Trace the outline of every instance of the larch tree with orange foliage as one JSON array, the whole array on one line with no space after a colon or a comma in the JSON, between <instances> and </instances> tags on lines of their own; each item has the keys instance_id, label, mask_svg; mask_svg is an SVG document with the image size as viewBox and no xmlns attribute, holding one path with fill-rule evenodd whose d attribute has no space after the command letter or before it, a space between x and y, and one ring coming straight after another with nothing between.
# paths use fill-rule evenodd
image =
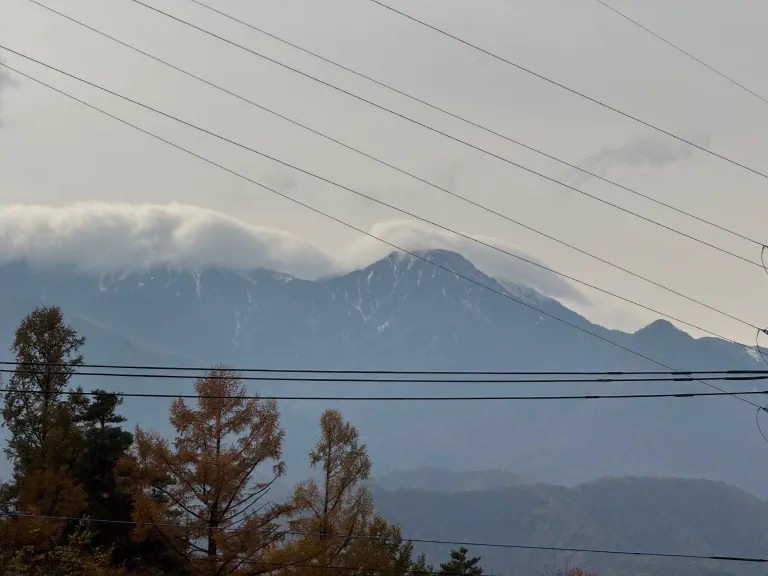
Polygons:
<instances>
[{"instance_id":1,"label":"larch tree with orange foliage","mask_svg":"<svg viewBox=\"0 0 768 576\"><path fill-rule=\"evenodd\" d=\"M119 481L132 491L134 500L133 521L144 523L134 529L134 539L162 538L186 558L193 573L214 575L257 574L269 571L264 561L284 536L284 529L278 522L291 511L289 506L261 502L274 481L284 474L284 463L280 460L284 432L280 425L276 401L249 397L237 374L226 367L218 367L196 381L197 406L191 408L181 398L173 402L169 418L177 433L172 446L165 438L136 429L134 453L122 461L118 468ZM271 480L261 483L255 481L255 474L263 467L269 467ZM187 529L172 527L167 524L184 525Z\"/></svg>"},{"instance_id":2,"label":"larch tree with orange foliage","mask_svg":"<svg viewBox=\"0 0 768 576\"><path fill-rule=\"evenodd\" d=\"M393 576L417 573L424 570L424 557L412 561L413 545L401 538L399 527L391 525L375 513L372 493L362 484L370 475L371 465L366 446L360 443L358 430L348 422L335 410L326 410L320 418L320 438L309 455L312 468L320 471L317 479L310 479L301 483L296 487L293 501L297 518L291 522L293 540L283 549L281 557L281 572L286 575L326 576L337 573L351 574L364 573L373 576L378 573Z\"/></svg>"}]
</instances>

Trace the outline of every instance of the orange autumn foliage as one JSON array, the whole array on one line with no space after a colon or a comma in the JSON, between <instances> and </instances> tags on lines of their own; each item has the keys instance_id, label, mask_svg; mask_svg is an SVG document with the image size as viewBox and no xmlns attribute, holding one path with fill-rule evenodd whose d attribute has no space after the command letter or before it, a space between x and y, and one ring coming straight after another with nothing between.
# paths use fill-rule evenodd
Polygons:
<instances>
[{"instance_id":1,"label":"orange autumn foliage","mask_svg":"<svg viewBox=\"0 0 768 576\"><path fill-rule=\"evenodd\" d=\"M241 397L248 394L235 372L220 366L196 381L197 405L191 408L181 399L175 400L170 411L170 420L177 433L172 445L161 436L136 429L134 452L118 464L118 474L121 484L131 491L134 499L133 520L144 524L134 528L135 539L159 538L164 540L189 561L193 573L224 575L259 572L253 568L263 564L267 555L285 535L277 521L290 511L290 506L260 503L273 482L284 473L284 464L280 459L284 431L280 426L277 406L275 401ZM270 479L260 483L253 476L263 468L268 469ZM181 530L167 524L183 525L191 529ZM235 399L224 397L241 396Z\"/></svg>"}]
</instances>

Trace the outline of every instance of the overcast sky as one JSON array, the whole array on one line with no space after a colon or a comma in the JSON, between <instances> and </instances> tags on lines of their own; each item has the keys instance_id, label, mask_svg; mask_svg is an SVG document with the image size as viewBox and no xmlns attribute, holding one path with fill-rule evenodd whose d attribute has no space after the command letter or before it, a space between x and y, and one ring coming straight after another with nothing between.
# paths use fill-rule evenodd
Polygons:
<instances>
[{"instance_id":1,"label":"overcast sky","mask_svg":"<svg viewBox=\"0 0 768 576\"><path fill-rule=\"evenodd\" d=\"M0 227L0 260L50 254L104 267L110 259L133 267L142 261L136 251L161 232L184 230L169 251L192 251L209 263L267 263L309 276L364 264L390 251L345 228L119 124L26 79L13 76L0 84ZM320 131L599 256L758 325L768 324L768 276L762 271L446 139L197 32L127 0L47 0L59 10ZM209 0L211 4L280 36L486 126L659 199L763 241L768 182L451 41L364 0ZM434 221L525 255L563 272L740 341L754 342L754 331L461 202L186 77L23 0L1 0L0 43ZM659 42L592 0L388 0L394 5L549 77L760 170L767 171L768 106ZM439 244L464 251L490 273L529 281L598 322L621 329L636 329L657 316L588 289L549 279L508 258L410 223L403 215L156 116L1 51L4 61L361 228L419 248ZM358 94L605 199L753 259L760 258L755 247L562 166L377 87L182 0L146 0L153 5ZM741 0L612 0L612 4L767 97L768 79L763 72L768 40L763 30L768 4ZM272 242L268 228L286 232ZM100 240L113 235L109 253Z\"/></svg>"}]
</instances>

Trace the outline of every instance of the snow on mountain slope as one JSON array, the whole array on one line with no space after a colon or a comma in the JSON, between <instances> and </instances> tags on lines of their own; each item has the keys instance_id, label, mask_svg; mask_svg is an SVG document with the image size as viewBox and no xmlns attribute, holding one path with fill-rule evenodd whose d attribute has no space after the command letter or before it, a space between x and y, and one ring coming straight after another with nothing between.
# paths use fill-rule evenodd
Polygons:
<instances>
[{"instance_id":1,"label":"snow on mountain slope","mask_svg":"<svg viewBox=\"0 0 768 576\"><path fill-rule=\"evenodd\" d=\"M435 370L617 370L656 369L660 367L586 333L590 332L682 370L755 368L756 361L741 347L712 338L695 339L665 322L656 322L633 334L609 330L593 324L556 301L529 288L489 278L456 252L430 251L423 255L456 274L409 256L395 254L346 275L311 281L264 269L243 273L213 268L194 270L155 269L144 273L94 277L63 268L32 268L21 263L0 267L0 336L9 344L15 324L36 304L59 304L88 339L86 360L96 363L210 365L221 362L240 367ZM759 494L767 493L760 479L768 473L763 441L754 432L754 414L732 398L712 399L572 402L552 401L527 402L337 403L360 427L379 474L395 468L438 466L466 469L507 468L559 483L580 482L603 475L646 474L706 477L729 482ZM540 394L710 390L699 383L557 385L329 383L315 384L261 382L250 387L265 394L423 395ZM316 418L328 402L283 402L287 458L303 461L316 431ZM165 404L126 402L128 415L154 427L163 427ZM192 385L188 382L120 380L119 390L161 387L173 394ZM518 303L461 278L467 277L524 303ZM88 381L83 384L118 386L115 381ZM559 322L548 315L564 319L577 328Z\"/></svg>"}]
</instances>

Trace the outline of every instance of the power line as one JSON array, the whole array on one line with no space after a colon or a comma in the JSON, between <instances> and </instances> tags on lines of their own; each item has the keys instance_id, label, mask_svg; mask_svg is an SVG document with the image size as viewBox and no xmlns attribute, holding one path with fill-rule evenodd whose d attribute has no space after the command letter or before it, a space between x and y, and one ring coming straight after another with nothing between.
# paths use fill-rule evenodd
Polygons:
<instances>
[{"instance_id":1,"label":"power line","mask_svg":"<svg viewBox=\"0 0 768 576\"><path fill-rule=\"evenodd\" d=\"M729 82L767 104L768 100L759 94L705 62L699 58L663 37L634 19L620 11L603 0L594 0L597 2L634 25L648 33L677 51L700 64Z\"/></svg>"},{"instance_id":2,"label":"power line","mask_svg":"<svg viewBox=\"0 0 768 576\"><path fill-rule=\"evenodd\" d=\"M615 383L691 382L704 380L709 381L753 381L768 380L768 373L759 375L735 375L698 378L683 376L657 378L645 377L612 378L608 377L598 378L564 378L506 379L496 378L492 379L476 378L452 379L438 378L359 378L274 376L238 376L237 380L262 382L335 383L421 383L454 384L462 383L473 384L496 384L571 383ZM136 373L65 371L48 371L44 374L61 375L108 377L146 379L151 378L158 378L176 380L230 380L231 376L213 375L174 374L154 372ZM0 373L23 374L38 374L43 373L39 368L24 368L29 364L22 364L14 369L0 369Z\"/></svg>"},{"instance_id":3,"label":"power line","mask_svg":"<svg viewBox=\"0 0 768 576\"><path fill-rule=\"evenodd\" d=\"M731 392L692 392L606 395L602 394L574 395L520 395L472 396L303 396L219 394L192 394L103 392L74 390L61 391L56 394L67 396L88 396L99 397L116 395L127 398L177 399L241 400L308 401L341 402L463 402L486 401L547 401L604 400L625 400L715 397L734 396L759 408L760 406L740 397L749 396L768 395L768 389ZM11 393L31 395L46 395L48 391L33 389L19 390L8 388L0 388L0 393Z\"/></svg>"},{"instance_id":4,"label":"power line","mask_svg":"<svg viewBox=\"0 0 768 576\"><path fill-rule=\"evenodd\" d=\"M379 6L432 30L436 32L506 64L510 65L517 69L602 107L634 121L704 152L750 172L768 180L768 174L764 173L693 142L612 106L586 94L547 77L457 36L384 3L379 0L367 0Z\"/></svg>"},{"instance_id":5,"label":"power line","mask_svg":"<svg viewBox=\"0 0 768 576\"><path fill-rule=\"evenodd\" d=\"M422 544L432 544L452 546L476 547L566 552L629 556L657 557L695 560L713 560L748 563L768 563L768 558L761 558L720 555L698 555L674 553L612 550L608 549L564 547L464 541L401 537L397 538L376 536L323 533L312 533L288 530L285 534L298 536L331 538L336 537L357 540L380 541L398 541ZM22 514L1 514L8 518L23 518L92 523L105 523L129 525L141 525L162 528L187 529L191 530L210 529L206 526L117 520ZM263 532L263 529L236 528L214 528L215 530L237 532ZM264 563L272 565L279 565L274 563Z\"/></svg>"},{"instance_id":6,"label":"power line","mask_svg":"<svg viewBox=\"0 0 768 576\"><path fill-rule=\"evenodd\" d=\"M213 7L199 0L189 0L206 9L300 51L310 55L324 62L362 78L388 90L447 115L453 118L536 153L589 176L595 178L669 209L752 243L761 246L765 244L740 233L710 221L640 192L545 152L482 125L410 94L349 67L338 63L313 51L278 36L252 24ZM28 0L49 9L53 10L41 4L36 0Z\"/></svg>"},{"instance_id":7,"label":"power line","mask_svg":"<svg viewBox=\"0 0 768 576\"><path fill-rule=\"evenodd\" d=\"M520 169L601 203L607 205L664 229L755 266L761 266L756 262L708 242L625 208L594 195L499 155L400 113L297 69L276 60L210 31L171 14L137 0L130 0L153 11L263 59L321 84L428 130Z\"/></svg>"},{"instance_id":8,"label":"power line","mask_svg":"<svg viewBox=\"0 0 768 576\"><path fill-rule=\"evenodd\" d=\"M646 282L752 328L757 329L757 327L742 319L648 278L550 235L516 220L506 215L393 165L292 119L170 63L118 39L41 3L36 0L29 1L78 25L109 39L207 85L297 126L345 148L445 193L530 231ZM227 15L200 3L203 6L227 16ZM271 35L257 28L253 28L260 32ZM237 20L245 25L251 25Z\"/></svg>"},{"instance_id":9,"label":"power line","mask_svg":"<svg viewBox=\"0 0 768 576\"><path fill-rule=\"evenodd\" d=\"M59 73L162 116L253 153L368 200L414 218L435 227L475 243L549 272L643 309L665 317L729 342L743 347L752 351L752 347L738 342L718 333L646 305L565 273L559 271L500 247L456 230L374 197L273 156L163 111L148 105L36 59L0 44L1 49ZM757 326L745 322L750 327L758 330Z\"/></svg>"},{"instance_id":10,"label":"power line","mask_svg":"<svg viewBox=\"0 0 768 576\"><path fill-rule=\"evenodd\" d=\"M763 431L761 426L759 417L762 412L768 412L768 409L765 407L761 407L759 406L756 411L755 419L757 428L760 434L766 443L768 443L768 438Z\"/></svg>"},{"instance_id":11,"label":"power line","mask_svg":"<svg viewBox=\"0 0 768 576\"><path fill-rule=\"evenodd\" d=\"M565 325L570 326L580 332L589 335L610 345L669 370L675 370L672 367L653 358L577 325L511 295L501 289L493 287L431 260L423 255L405 249L372 233L259 182L212 160L138 126L32 76L16 69L1 61L0 65L32 81L136 130L219 169L277 195L295 204L306 208L350 229L373 239L396 250L467 281L513 302L517 303ZM755 403L734 393L729 393L714 385L698 380L709 387L731 396L753 407L759 407Z\"/></svg>"},{"instance_id":12,"label":"power line","mask_svg":"<svg viewBox=\"0 0 768 576\"><path fill-rule=\"evenodd\" d=\"M238 373L270 373L293 374L365 374L388 375L426 375L509 376L626 376L649 375L684 376L719 374L742 375L768 375L768 370L659 371L497 371L464 371L424 370L420 371L412 370L366 370L346 369L342 370L320 369L256 368L235 368L227 366L228 369ZM123 370L141 370L170 372L177 371L187 372L192 371L198 372L202 371L207 372L210 368L183 366L133 365L81 363L80 364L53 362L33 362L35 366L69 367L76 368ZM0 365L9 366L25 366L31 363L16 361L0 361Z\"/></svg>"}]
</instances>

